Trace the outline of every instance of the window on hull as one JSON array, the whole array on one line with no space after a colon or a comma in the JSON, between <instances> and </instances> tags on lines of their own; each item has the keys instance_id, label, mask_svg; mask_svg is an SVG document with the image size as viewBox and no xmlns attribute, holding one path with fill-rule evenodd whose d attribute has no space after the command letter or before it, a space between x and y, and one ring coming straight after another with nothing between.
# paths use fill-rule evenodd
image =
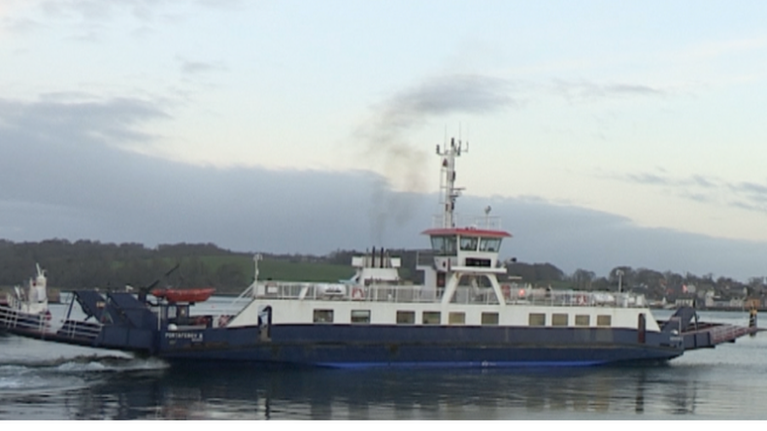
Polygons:
<instances>
[{"instance_id":1,"label":"window on hull","mask_svg":"<svg viewBox=\"0 0 767 431\"><path fill-rule=\"evenodd\" d=\"M370 310L351 310L351 323L356 324L370 324L370 318L371 314Z\"/></svg>"},{"instance_id":2,"label":"window on hull","mask_svg":"<svg viewBox=\"0 0 767 431\"><path fill-rule=\"evenodd\" d=\"M333 310L321 309L315 309L313 312L313 323L333 323Z\"/></svg>"},{"instance_id":3,"label":"window on hull","mask_svg":"<svg viewBox=\"0 0 767 431\"><path fill-rule=\"evenodd\" d=\"M483 312L481 316L481 324L484 325L498 325L499 323L499 317L498 313L492 312Z\"/></svg>"},{"instance_id":4,"label":"window on hull","mask_svg":"<svg viewBox=\"0 0 767 431\"><path fill-rule=\"evenodd\" d=\"M397 311L396 320L396 324L415 324L415 311Z\"/></svg>"},{"instance_id":5,"label":"window on hull","mask_svg":"<svg viewBox=\"0 0 767 431\"><path fill-rule=\"evenodd\" d=\"M611 326L611 316L609 315L598 315L597 318L597 326L607 327Z\"/></svg>"},{"instance_id":6,"label":"window on hull","mask_svg":"<svg viewBox=\"0 0 767 431\"><path fill-rule=\"evenodd\" d=\"M451 325L461 325L465 324L465 313L461 312L450 312L449 315L448 323Z\"/></svg>"},{"instance_id":7,"label":"window on hull","mask_svg":"<svg viewBox=\"0 0 767 431\"><path fill-rule=\"evenodd\" d=\"M546 324L546 315L543 313L530 313L529 316L529 326L545 326Z\"/></svg>"},{"instance_id":8,"label":"window on hull","mask_svg":"<svg viewBox=\"0 0 767 431\"><path fill-rule=\"evenodd\" d=\"M425 325L439 325L441 322L441 313L432 311L424 311L422 315L422 323Z\"/></svg>"},{"instance_id":9,"label":"window on hull","mask_svg":"<svg viewBox=\"0 0 767 431\"><path fill-rule=\"evenodd\" d=\"M586 326L586 327L590 326L590 316L588 315L576 315L575 318L575 326Z\"/></svg>"},{"instance_id":10,"label":"window on hull","mask_svg":"<svg viewBox=\"0 0 767 431\"><path fill-rule=\"evenodd\" d=\"M552 315L552 326L568 326L568 314L562 314L556 313Z\"/></svg>"}]
</instances>

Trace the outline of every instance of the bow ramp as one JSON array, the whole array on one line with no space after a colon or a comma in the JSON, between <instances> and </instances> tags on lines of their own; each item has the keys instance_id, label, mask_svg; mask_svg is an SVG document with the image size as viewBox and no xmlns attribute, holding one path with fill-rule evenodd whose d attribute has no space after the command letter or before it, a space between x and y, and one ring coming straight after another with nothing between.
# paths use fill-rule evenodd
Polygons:
<instances>
[{"instance_id":1,"label":"bow ramp","mask_svg":"<svg viewBox=\"0 0 767 431\"><path fill-rule=\"evenodd\" d=\"M695 309L691 307L682 307L677 310L671 318L662 324L662 331L671 333L679 336L683 342L684 351L705 348L713 348L717 345L727 342L734 343L736 339L748 335L752 335L759 331L756 324L756 310L751 311L748 327L722 323L705 323L699 322Z\"/></svg>"}]
</instances>

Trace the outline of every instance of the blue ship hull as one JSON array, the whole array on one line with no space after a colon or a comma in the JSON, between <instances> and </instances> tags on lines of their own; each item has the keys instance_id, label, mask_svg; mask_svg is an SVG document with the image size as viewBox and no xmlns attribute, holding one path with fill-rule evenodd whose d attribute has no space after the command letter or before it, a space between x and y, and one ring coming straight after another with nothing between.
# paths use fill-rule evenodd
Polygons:
<instances>
[{"instance_id":1,"label":"blue ship hull","mask_svg":"<svg viewBox=\"0 0 767 431\"><path fill-rule=\"evenodd\" d=\"M348 368L391 367L463 367L581 366L634 362L662 362L680 356L687 350L708 347L737 338L756 329L692 323L694 309L682 308L656 332L627 328L462 326L339 324L271 324L271 316L259 325L240 327L212 327L210 316L196 316L185 325L178 321L161 319L144 303L127 293L111 293L105 298L93 291L81 291L74 294L88 317L84 320L66 320L60 329L52 331L37 318L30 324L7 310L1 313L0 326L10 333L49 341L125 351L162 358L175 363L228 362L253 362L267 365Z\"/></svg>"},{"instance_id":2,"label":"blue ship hull","mask_svg":"<svg viewBox=\"0 0 767 431\"><path fill-rule=\"evenodd\" d=\"M167 333L157 355L172 362L199 361L248 361L287 365L344 368L395 367L461 367L580 366L588 366L618 362L643 361L665 361L681 355L685 350L679 345L662 345L668 334L648 334L644 343L638 343L639 335L637 330L604 329L480 327L418 327L335 325L277 325L271 327L270 340L253 342L262 336L258 330L238 329L209 329L179 339L179 334Z\"/></svg>"}]
</instances>

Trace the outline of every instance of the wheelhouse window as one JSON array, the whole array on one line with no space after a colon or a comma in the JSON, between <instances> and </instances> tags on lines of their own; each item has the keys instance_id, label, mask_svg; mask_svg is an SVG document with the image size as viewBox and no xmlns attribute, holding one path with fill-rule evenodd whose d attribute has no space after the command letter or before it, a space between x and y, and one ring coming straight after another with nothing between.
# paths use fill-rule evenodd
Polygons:
<instances>
[{"instance_id":1,"label":"wheelhouse window","mask_svg":"<svg viewBox=\"0 0 767 431\"><path fill-rule=\"evenodd\" d=\"M478 241L478 237L466 237L462 236L460 239L460 249L463 251L477 251Z\"/></svg>"},{"instance_id":2,"label":"wheelhouse window","mask_svg":"<svg viewBox=\"0 0 767 431\"><path fill-rule=\"evenodd\" d=\"M480 241L479 251L484 252L498 252L500 248L501 238L482 238Z\"/></svg>"},{"instance_id":3,"label":"wheelhouse window","mask_svg":"<svg viewBox=\"0 0 767 431\"><path fill-rule=\"evenodd\" d=\"M371 314L370 310L351 310L351 323L356 324L370 324L370 318Z\"/></svg>"},{"instance_id":4,"label":"wheelhouse window","mask_svg":"<svg viewBox=\"0 0 767 431\"><path fill-rule=\"evenodd\" d=\"M529 326L545 326L546 324L546 314L542 313L530 313L529 316Z\"/></svg>"},{"instance_id":5,"label":"wheelhouse window","mask_svg":"<svg viewBox=\"0 0 767 431\"><path fill-rule=\"evenodd\" d=\"M333 310L323 309L315 309L313 312L313 323L333 323Z\"/></svg>"},{"instance_id":6,"label":"wheelhouse window","mask_svg":"<svg viewBox=\"0 0 767 431\"><path fill-rule=\"evenodd\" d=\"M431 239L432 246L432 250L436 253L440 255L449 255L451 256L456 254L456 236L432 236Z\"/></svg>"},{"instance_id":7,"label":"wheelhouse window","mask_svg":"<svg viewBox=\"0 0 767 431\"><path fill-rule=\"evenodd\" d=\"M397 311L396 318L396 324L415 324L415 311Z\"/></svg>"},{"instance_id":8,"label":"wheelhouse window","mask_svg":"<svg viewBox=\"0 0 767 431\"><path fill-rule=\"evenodd\" d=\"M499 314L495 312L483 312L481 315L481 324L484 325L498 325L499 323Z\"/></svg>"},{"instance_id":9,"label":"wheelhouse window","mask_svg":"<svg viewBox=\"0 0 767 431\"><path fill-rule=\"evenodd\" d=\"M441 313L433 311L424 311L422 315L422 323L425 325L439 325L441 322Z\"/></svg>"}]
</instances>

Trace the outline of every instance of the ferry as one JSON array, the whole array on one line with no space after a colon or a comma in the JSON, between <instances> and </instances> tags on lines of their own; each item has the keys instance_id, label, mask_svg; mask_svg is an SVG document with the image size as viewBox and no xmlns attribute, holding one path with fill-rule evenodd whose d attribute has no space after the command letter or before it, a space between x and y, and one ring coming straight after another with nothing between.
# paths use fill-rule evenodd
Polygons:
<instances>
[{"instance_id":1,"label":"ferry","mask_svg":"<svg viewBox=\"0 0 767 431\"><path fill-rule=\"evenodd\" d=\"M461 225L454 206L463 189L456 187L456 160L468 148L458 139L435 149L441 165L440 198L441 212L424 232L432 247L418 256L417 269L423 272L423 285L408 284L399 278L400 259L381 248L352 258L353 278L337 283L259 281L259 256L254 257L254 281L235 302L243 304L234 314L196 313L197 308L214 292L210 287L187 292L172 289L111 292L74 290L66 318L54 324L30 309L0 306L0 327L10 333L53 342L125 351L178 363L224 362L241 361L268 365L346 368L392 367L497 367L588 366L619 363L661 363L680 356L689 350L708 348L756 332L755 315L750 326L700 322L693 307L680 307L667 321L656 320L644 297L625 292L541 291L505 280L507 270L499 256L502 243L511 236L489 212ZM72 308L78 307L85 318L73 318Z\"/></svg>"}]
</instances>

